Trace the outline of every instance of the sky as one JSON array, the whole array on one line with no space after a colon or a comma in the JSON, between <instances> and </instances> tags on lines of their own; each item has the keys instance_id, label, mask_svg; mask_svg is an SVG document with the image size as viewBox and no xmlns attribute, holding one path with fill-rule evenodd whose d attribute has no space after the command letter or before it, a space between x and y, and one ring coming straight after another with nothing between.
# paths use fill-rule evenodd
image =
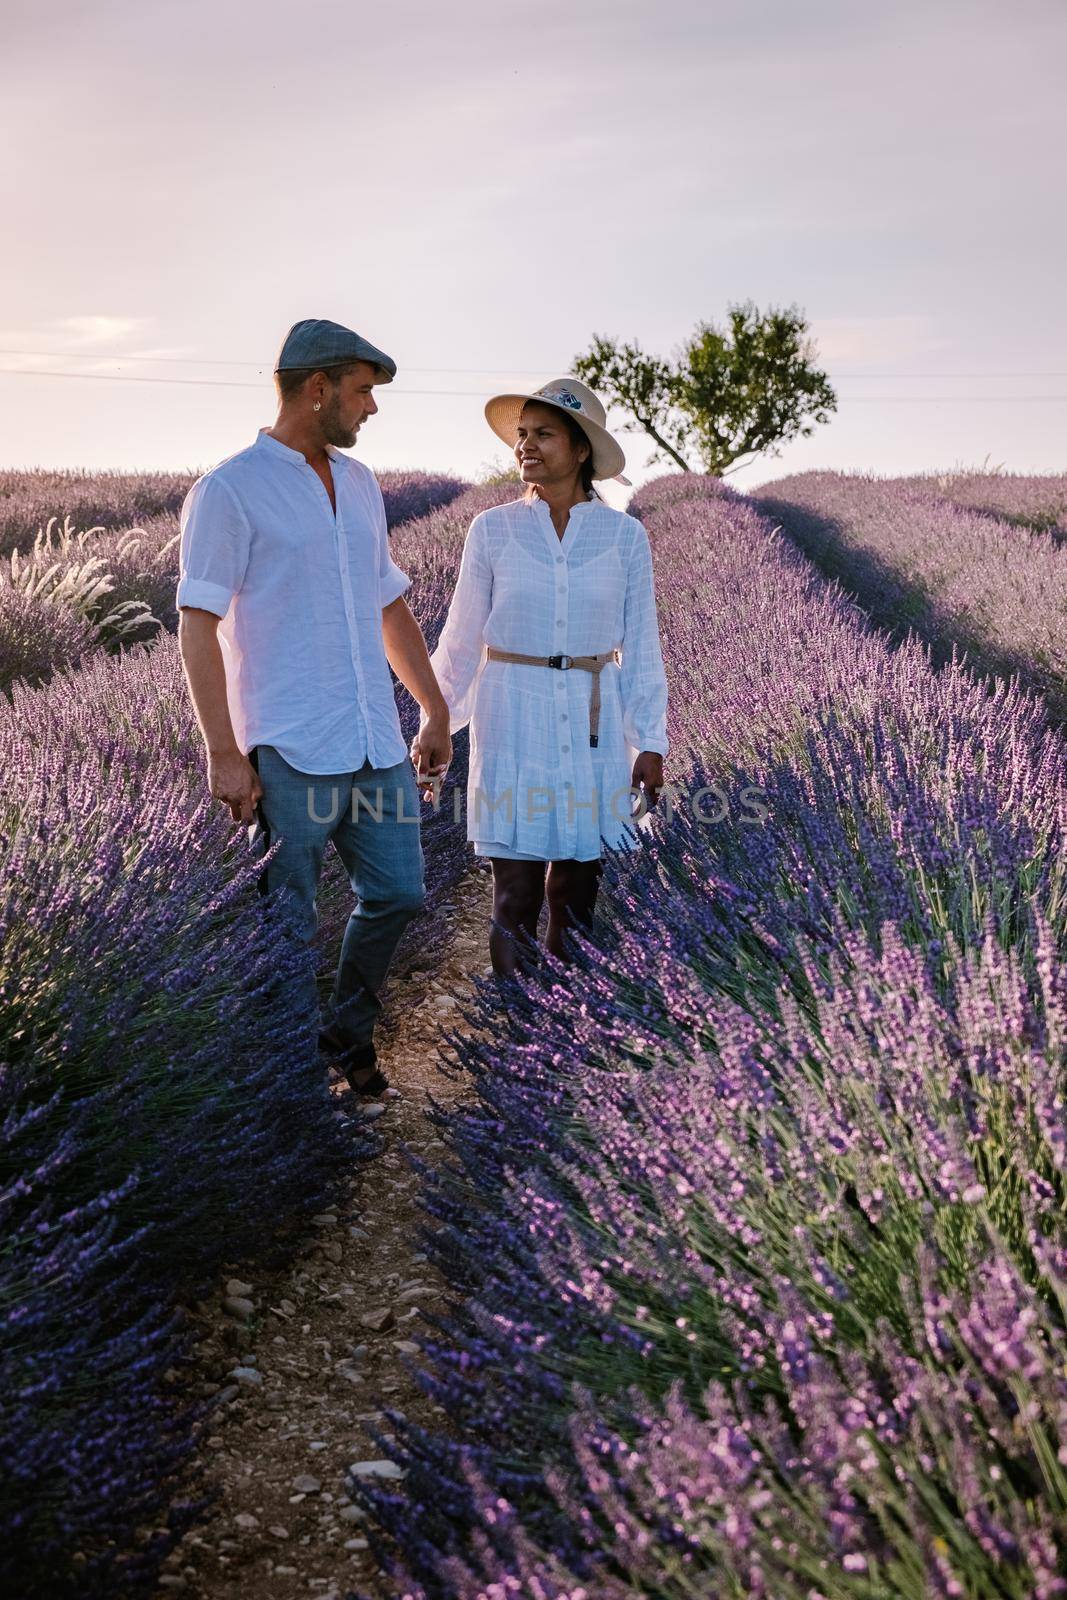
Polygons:
<instances>
[{"instance_id":1,"label":"sky","mask_svg":"<svg viewBox=\"0 0 1067 1600\"><path fill-rule=\"evenodd\" d=\"M984 464L1019 471L1067 470L1067 321L1064 311L1067 2L1059 0L615 0L373 0L51 0L3 0L0 139L0 466L202 470L245 446L276 413L271 367L287 327L304 316L326 316L359 330L399 363L356 452L374 468L423 467L474 475L506 455L482 417L489 394L530 390L567 371L594 334L616 335L669 355L700 321L722 322L730 303L801 307L840 403L832 422L732 476L739 488L809 467L906 472ZM643 436L620 433L635 483L658 471Z\"/></svg>"}]
</instances>

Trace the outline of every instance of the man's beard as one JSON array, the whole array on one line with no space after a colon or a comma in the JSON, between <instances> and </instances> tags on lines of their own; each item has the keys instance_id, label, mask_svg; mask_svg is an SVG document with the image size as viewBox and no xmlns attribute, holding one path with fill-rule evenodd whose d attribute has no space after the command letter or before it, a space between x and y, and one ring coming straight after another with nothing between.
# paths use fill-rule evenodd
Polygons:
<instances>
[{"instance_id":1,"label":"man's beard","mask_svg":"<svg viewBox=\"0 0 1067 1600\"><path fill-rule=\"evenodd\" d=\"M320 422L327 443L337 448L350 448L355 444L357 436L357 427L345 428L341 421L339 398L335 396L327 405Z\"/></svg>"}]
</instances>

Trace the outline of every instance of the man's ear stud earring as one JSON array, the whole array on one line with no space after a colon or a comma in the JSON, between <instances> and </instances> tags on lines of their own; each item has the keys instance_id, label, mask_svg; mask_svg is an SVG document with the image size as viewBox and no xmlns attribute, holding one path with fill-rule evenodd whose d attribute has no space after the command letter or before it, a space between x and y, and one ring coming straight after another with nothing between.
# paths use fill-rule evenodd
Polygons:
<instances>
[{"instance_id":1,"label":"man's ear stud earring","mask_svg":"<svg viewBox=\"0 0 1067 1600\"><path fill-rule=\"evenodd\" d=\"M315 401L313 407L313 411L318 412L321 408L321 404L319 401Z\"/></svg>"}]
</instances>

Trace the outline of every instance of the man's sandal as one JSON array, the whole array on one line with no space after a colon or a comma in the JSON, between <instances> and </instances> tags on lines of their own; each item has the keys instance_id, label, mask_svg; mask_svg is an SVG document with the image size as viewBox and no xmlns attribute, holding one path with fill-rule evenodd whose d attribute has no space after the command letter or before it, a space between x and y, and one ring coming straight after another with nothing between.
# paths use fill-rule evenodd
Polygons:
<instances>
[{"instance_id":1,"label":"man's sandal","mask_svg":"<svg viewBox=\"0 0 1067 1600\"><path fill-rule=\"evenodd\" d=\"M373 1043L345 1047L327 1027L319 1033L319 1048L328 1055L329 1065L340 1075L346 1078L352 1091L362 1096L377 1096L390 1087L389 1081L377 1066L377 1057ZM369 1076L356 1076L356 1074L369 1074Z\"/></svg>"}]
</instances>

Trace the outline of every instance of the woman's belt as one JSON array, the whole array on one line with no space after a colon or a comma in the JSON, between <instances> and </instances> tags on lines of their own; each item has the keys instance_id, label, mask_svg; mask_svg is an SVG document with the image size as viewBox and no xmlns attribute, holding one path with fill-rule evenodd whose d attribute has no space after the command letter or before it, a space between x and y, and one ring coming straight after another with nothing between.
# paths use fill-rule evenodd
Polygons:
<instances>
[{"instance_id":1,"label":"woman's belt","mask_svg":"<svg viewBox=\"0 0 1067 1600\"><path fill-rule=\"evenodd\" d=\"M487 659L542 666L564 670L576 667L593 673L593 680L590 704L590 726L589 741L591 747L597 747L601 698L600 693L600 673L604 666L611 662L617 662L621 660L619 648L599 654L573 656L565 654L543 657L508 651L487 645Z\"/></svg>"}]
</instances>

